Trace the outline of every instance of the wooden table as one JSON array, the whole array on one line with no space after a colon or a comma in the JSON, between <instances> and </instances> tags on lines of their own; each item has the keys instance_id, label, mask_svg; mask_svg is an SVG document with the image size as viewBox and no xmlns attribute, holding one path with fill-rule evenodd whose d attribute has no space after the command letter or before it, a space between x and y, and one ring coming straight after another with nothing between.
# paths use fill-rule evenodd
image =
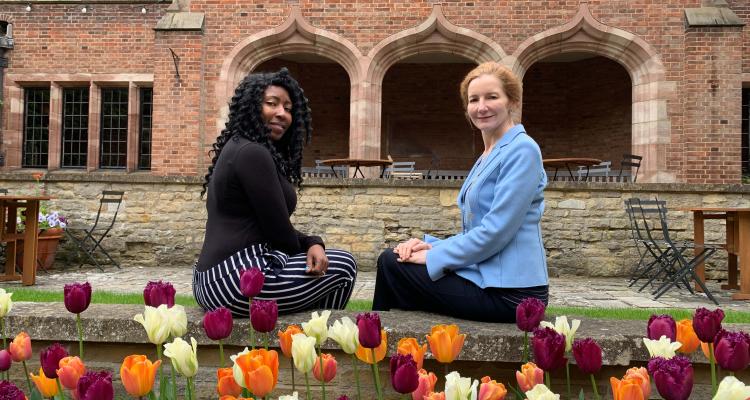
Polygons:
<instances>
[{"instance_id":1,"label":"wooden table","mask_svg":"<svg viewBox=\"0 0 750 400\"><path fill-rule=\"evenodd\" d=\"M356 178L358 172L361 178L364 178L364 175L360 168L363 167L381 167L381 178L384 176L385 168L393 163L391 160L377 159L358 159L346 158L344 159L330 159L322 160L320 164L330 166L333 172L334 176L338 177L334 168L334 167L343 165L350 166L355 168L352 178Z\"/></svg>"},{"instance_id":2,"label":"wooden table","mask_svg":"<svg viewBox=\"0 0 750 400\"><path fill-rule=\"evenodd\" d=\"M559 169L564 168L568 170L571 180L575 180L572 168L571 167L585 166L587 169L587 174L586 178L588 178L589 167L603 162L599 159L591 158L558 158L556 159L543 159L543 164L545 168L554 168L555 172L553 177L553 181L556 181L557 177L557 173Z\"/></svg>"},{"instance_id":3,"label":"wooden table","mask_svg":"<svg viewBox=\"0 0 750 400\"><path fill-rule=\"evenodd\" d=\"M0 281L21 280L23 285L31 285L35 283L37 257L38 227L38 220L40 201L50 200L50 196L14 196L2 195L0 199L0 241L7 243L6 250L6 262L4 272L0 277ZM22 238L24 247L21 276L16 273L16 247ZM25 209L26 218L24 232L17 234L17 213L19 209Z\"/></svg>"},{"instance_id":4,"label":"wooden table","mask_svg":"<svg viewBox=\"0 0 750 400\"><path fill-rule=\"evenodd\" d=\"M699 207L678 208L681 211L688 211L693 213L695 250L696 254L703 250L704 238L704 220L711 219L726 219L726 249L728 253L728 281L726 285L722 285L721 289L740 289L737 293L733 294L732 298L736 300L750 300L750 208ZM696 274L700 279L705 280L705 266L703 262L696 266ZM739 266L740 284L737 284Z\"/></svg>"}]
</instances>

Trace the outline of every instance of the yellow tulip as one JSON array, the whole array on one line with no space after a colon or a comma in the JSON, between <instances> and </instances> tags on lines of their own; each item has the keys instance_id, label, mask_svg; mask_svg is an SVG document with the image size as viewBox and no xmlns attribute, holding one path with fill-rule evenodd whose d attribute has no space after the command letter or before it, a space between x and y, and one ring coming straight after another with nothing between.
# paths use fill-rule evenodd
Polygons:
<instances>
[{"instance_id":1,"label":"yellow tulip","mask_svg":"<svg viewBox=\"0 0 750 400\"><path fill-rule=\"evenodd\" d=\"M191 344L189 344L181 338L177 337L172 343L166 343L164 346L164 355L170 358L173 365L176 371L187 378L195 376L198 370L197 349L197 341L191 337Z\"/></svg>"},{"instance_id":2,"label":"yellow tulip","mask_svg":"<svg viewBox=\"0 0 750 400\"><path fill-rule=\"evenodd\" d=\"M692 320L688 319L684 319L677 322L677 329L676 340L683 345L678 350L679 352L688 354L693 352L700 346L700 342L693 328Z\"/></svg>"},{"instance_id":3,"label":"yellow tulip","mask_svg":"<svg viewBox=\"0 0 750 400\"><path fill-rule=\"evenodd\" d=\"M31 373L29 374L34 383L36 387L39 391L42 397L48 398L52 398L58 394L58 388L55 379L50 379L45 376L42 368L40 367L38 376Z\"/></svg>"},{"instance_id":4,"label":"yellow tulip","mask_svg":"<svg viewBox=\"0 0 750 400\"><path fill-rule=\"evenodd\" d=\"M141 324L142 324L148 336L150 342L157 345L160 345L166 341L170 333L171 326L170 321L170 315L166 304L163 304L156 308L149 306L145 306L144 314L137 314L133 319Z\"/></svg>"},{"instance_id":5,"label":"yellow tulip","mask_svg":"<svg viewBox=\"0 0 750 400\"><path fill-rule=\"evenodd\" d=\"M359 345L358 332L358 326L348 317L344 316L339 320L335 321L329 332L329 337L338 343L339 345L346 354L353 354Z\"/></svg>"},{"instance_id":6,"label":"yellow tulip","mask_svg":"<svg viewBox=\"0 0 750 400\"><path fill-rule=\"evenodd\" d=\"M307 322L302 324L302 328L305 334L309 337L314 337L319 347L328 337L328 329L327 322L331 314L331 310L323 310L319 316L318 311L311 313L311 319Z\"/></svg>"},{"instance_id":7,"label":"yellow tulip","mask_svg":"<svg viewBox=\"0 0 750 400\"><path fill-rule=\"evenodd\" d=\"M73 390L77 389L78 381L81 376L85 373L86 369L80 358L76 356L63 357L59 362L59 367L56 372L62 386L69 390Z\"/></svg>"},{"instance_id":8,"label":"yellow tulip","mask_svg":"<svg viewBox=\"0 0 750 400\"><path fill-rule=\"evenodd\" d=\"M13 293L7 293L4 289L0 288L0 318L4 317L11 311L13 303L11 299Z\"/></svg>"},{"instance_id":9,"label":"yellow tulip","mask_svg":"<svg viewBox=\"0 0 750 400\"><path fill-rule=\"evenodd\" d=\"M382 361L385 357L387 350L387 333L381 329L381 342L379 346L375 350L376 362ZM372 349L362 347L360 344L357 349L356 354L357 358L362 361L369 364L373 364Z\"/></svg>"},{"instance_id":10,"label":"yellow tulip","mask_svg":"<svg viewBox=\"0 0 750 400\"><path fill-rule=\"evenodd\" d=\"M158 360L153 363L144 355L130 355L126 357L121 365L120 372L121 380L126 391L132 396L139 397L147 395L153 388L156 373L162 361Z\"/></svg>"},{"instance_id":11,"label":"yellow tulip","mask_svg":"<svg viewBox=\"0 0 750 400\"><path fill-rule=\"evenodd\" d=\"M314 337L310 337L302 333L292 335L292 345L291 350L295 367L301 372L304 373L310 372L313 368L316 357L315 345L316 341Z\"/></svg>"},{"instance_id":12,"label":"yellow tulip","mask_svg":"<svg viewBox=\"0 0 750 400\"><path fill-rule=\"evenodd\" d=\"M175 305L167 309L167 314L169 318L169 323L170 335L173 337L182 337L187 331L187 318L184 306L176 304Z\"/></svg>"},{"instance_id":13,"label":"yellow tulip","mask_svg":"<svg viewBox=\"0 0 750 400\"><path fill-rule=\"evenodd\" d=\"M405 355L410 354L417 365L417 370L422 369L423 364L424 356L427 350L427 345L426 343L420 346L415 338L403 338L398 342L397 349L397 353Z\"/></svg>"},{"instance_id":14,"label":"yellow tulip","mask_svg":"<svg viewBox=\"0 0 750 400\"><path fill-rule=\"evenodd\" d=\"M558 333L564 335L566 340L566 347L565 352L567 353L571 351L576 331L580 326L581 321L576 319L572 320L572 325L568 323L567 316L557 316L554 324L546 321L543 321L539 324L543 327L548 327L554 329Z\"/></svg>"},{"instance_id":15,"label":"yellow tulip","mask_svg":"<svg viewBox=\"0 0 750 400\"><path fill-rule=\"evenodd\" d=\"M427 340L434 357L441 363L449 363L455 360L461 350L465 340L466 334L459 334L459 329L457 325L453 324L449 325L437 325L432 327L431 334L426 335Z\"/></svg>"},{"instance_id":16,"label":"yellow tulip","mask_svg":"<svg viewBox=\"0 0 750 400\"><path fill-rule=\"evenodd\" d=\"M278 353L274 350L256 349L240 356L235 361L242 373L247 388L257 397L264 397L273 390L277 382L279 365L278 358Z\"/></svg>"}]
</instances>

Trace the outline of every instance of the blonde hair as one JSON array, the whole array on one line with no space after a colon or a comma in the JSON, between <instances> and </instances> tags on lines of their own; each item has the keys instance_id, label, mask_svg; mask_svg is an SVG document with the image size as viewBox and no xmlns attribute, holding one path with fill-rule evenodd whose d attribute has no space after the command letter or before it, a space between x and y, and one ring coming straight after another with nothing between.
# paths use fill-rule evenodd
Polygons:
<instances>
[{"instance_id":1,"label":"blonde hair","mask_svg":"<svg viewBox=\"0 0 750 400\"><path fill-rule=\"evenodd\" d=\"M490 62L482 63L468 73L463 80L460 86L460 94L465 110L468 105L468 86L473 80L483 75L488 75L496 77L500 81L502 89L512 104L517 105L521 104L522 94L522 86L521 82L515 74L508 68L496 62Z\"/></svg>"}]
</instances>

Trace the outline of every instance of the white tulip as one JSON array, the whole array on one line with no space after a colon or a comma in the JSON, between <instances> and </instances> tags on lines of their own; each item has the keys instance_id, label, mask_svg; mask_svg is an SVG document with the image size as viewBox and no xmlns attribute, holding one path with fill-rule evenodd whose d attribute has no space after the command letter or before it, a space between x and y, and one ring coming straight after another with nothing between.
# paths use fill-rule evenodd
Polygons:
<instances>
[{"instance_id":1,"label":"white tulip","mask_svg":"<svg viewBox=\"0 0 750 400\"><path fill-rule=\"evenodd\" d=\"M574 340L575 334L580 325L581 321L576 319L572 320L572 328L569 324L566 316L560 316L556 317L554 326L551 322L543 321L539 324L543 327L548 327L553 329L557 332L564 335L566 339L566 346L565 353L572 351L572 345Z\"/></svg>"},{"instance_id":2,"label":"white tulip","mask_svg":"<svg viewBox=\"0 0 750 400\"><path fill-rule=\"evenodd\" d=\"M314 337L309 337L301 333L299 333L292 336L292 355L295 367L301 372L304 373L310 372L313 368L317 356L315 350L316 341Z\"/></svg>"},{"instance_id":3,"label":"white tulip","mask_svg":"<svg viewBox=\"0 0 750 400\"><path fill-rule=\"evenodd\" d=\"M298 392L296 391L291 395L283 395L278 397L278 400L299 400L298 397Z\"/></svg>"},{"instance_id":4,"label":"white tulip","mask_svg":"<svg viewBox=\"0 0 750 400\"><path fill-rule=\"evenodd\" d=\"M157 345L160 345L166 341L170 333L170 319L167 306L163 304L156 308L149 306L145 306L144 314L137 314L133 319L141 324L142 324L146 331L150 342Z\"/></svg>"},{"instance_id":5,"label":"white tulip","mask_svg":"<svg viewBox=\"0 0 750 400\"><path fill-rule=\"evenodd\" d=\"M167 312L169 316L169 320L170 334L173 337L182 337L187 331L187 318L184 306L175 304L172 308L167 308Z\"/></svg>"},{"instance_id":6,"label":"white tulip","mask_svg":"<svg viewBox=\"0 0 750 400\"><path fill-rule=\"evenodd\" d=\"M249 353L250 351L246 346L245 349L239 353L235 355L229 356L233 363L232 372L233 370L233 376L238 385L244 388L246 388L244 380L244 375L242 369L236 364L236 359L245 354Z\"/></svg>"},{"instance_id":7,"label":"white tulip","mask_svg":"<svg viewBox=\"0 0 750 400\"><path fill-rule=\"evenodd\" d=\"M716 394L712 400L745 400L750 398L750 388L733 376L726 376L720 383Z\"/></svg>"},{"instance_id":8,"label":"white tulip","mask_svg":"<svg viewBox=\"0 0 750 400\"><path fill-rule=\"evenodd\" d=\"M304 332L307 336L316 338L317 345L320 345L328 338L328 329L327 322L331 314L331 310L323 310L319 316L317 311L312 313L309 321L301 324Z\"/></svg>"},{"instance_id":9,"label":"white tulip","mask_svg":"<svg viewBox=\"0 0 750 400\"><path fill-rule=\"evenodd\" d=\"M656 357L662 357L666 359L670 359L674 357L676 353L674 352L678 349L683 345L679 342L671 342L669 338L665 335L662 335L659 340L652 340L647 338L643 338L644 343L649 353L651 358Z\"/></svg>"},{"instance_id":10,"label":"white tulip","mask_svg":"<svg viewBox=\"0 0 750 400\"><path fill-rule=\"evenodd\" d=\"M454 371L446 375L445 392L445 400L476 400L477 396L477 388L479 383L476 379L472 382L471 378L462 378L458 372Z\"/></svg>"},{"instance_id":11,"label":"white tulip","mask_svg":"<svg viewBox=\"0 0 750 400\"><path fill-rule=\"evenodd\" d=\"M339 320L335 321L329 330L328 336L339 344L339 345L346 354L351 354L355 353L359 345L358 336L358 327L349 317L345 316Z\"/></svg>"},{"instance_id":12,"label":"white tulip","mask_svg":"<svg viewBox=\"0 0 750 400\"><path fill-rule=\"evenodd\" d=\"M177 337L173 342L164 344L164 355L170 358L175 370L182 375L188 378L195 376L198 370L197 349L197 341L191 337L191 345L181 338Z\"/></svg>"},{"instance_id":13,"label":"white tulip","mask_svg":"<svg viewBox=\"0 0 750 400\"><path fill-rule=\"evenodd\" d=\"M11 311L13 303L11 299L12 293L7 293L4 289L0 288L0 318L4 317Z\"/></svg>"},{"instance_id":14,"label":"white tulip","mask_svg":"<svg viewBox=\"0 0 750 400\"><path fill-rule=\"evenodd\" d=\"M543 384L537 384L529 391L525 392L527 400L560 400L560 395L554 393L548 388Z\"/></svg>"}]
</instances>

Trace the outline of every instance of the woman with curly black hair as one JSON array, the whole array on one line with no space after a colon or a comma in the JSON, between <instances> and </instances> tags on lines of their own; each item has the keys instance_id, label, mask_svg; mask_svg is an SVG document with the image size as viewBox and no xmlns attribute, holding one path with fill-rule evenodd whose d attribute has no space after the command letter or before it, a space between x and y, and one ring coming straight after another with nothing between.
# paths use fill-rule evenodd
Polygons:
<instances>
[{"instance_id":1,"label":"woman with curly black hair","mask_svg":"<svg viewBox=\"0 0 750 400\"><path fill-rule=\"evenodd\" d=\"M356 265L352 255L344 251L325 249L321 237L305 235L295 230L290 221L297 202L295 187L299 188L302 182L301 171L302 150L311 133L311 117L307 99L296 81L283 69L276 73L260 73L248 75L238 86L230 104L228 122L212 147L213 160L206 176L202 195L207 192L207 222L203 248L194 269L193 289L196 300L206 311L226 306L236 317L248 317L248 299L240 290L240 277L246 269L257 268L265 275L265 284L256 299L276 300L281 314L315 308L344 309L351 295L356 275Z\"/></svg>"}]
</instances>

